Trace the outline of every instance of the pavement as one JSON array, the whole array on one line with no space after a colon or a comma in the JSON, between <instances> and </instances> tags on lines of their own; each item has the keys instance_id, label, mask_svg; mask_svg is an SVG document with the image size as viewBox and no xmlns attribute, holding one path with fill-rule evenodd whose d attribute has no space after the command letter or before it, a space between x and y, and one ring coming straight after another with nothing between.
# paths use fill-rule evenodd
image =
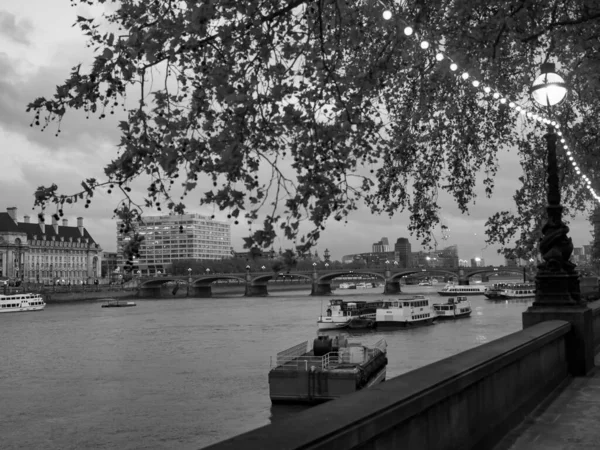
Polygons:
<instances>
[{"instance_id":1,"label":"pavement","mask_svg":"<svg viewBox=\"0 0 600 450\"><path fill-rule=\"evenodd\" d=\"M522 423L506 435L500 443L493 448L496 450L600 450L600 354L595 357L596 368L587 377L575 377L563 387L554 392L547 401L526 417Z\"/></svg>"}]
</instances>

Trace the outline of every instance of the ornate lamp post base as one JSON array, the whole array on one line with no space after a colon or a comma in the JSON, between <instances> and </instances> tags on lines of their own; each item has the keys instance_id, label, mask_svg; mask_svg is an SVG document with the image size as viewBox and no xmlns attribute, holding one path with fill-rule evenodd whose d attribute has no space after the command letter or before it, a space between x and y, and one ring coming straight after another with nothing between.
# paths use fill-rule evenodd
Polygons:
<instances>
[{"instance_id":1,"label":"ornate lamp post base","mask_svg":"<svg viewBox=\"0 0 600 450\"><path fill-rule=\"evenodd\" d=\"M523 329L541 322L551 320L563 320L571 323L571 331L567 340L566 354L570 373L575 376L584 376L594 368L595 351L594 347L593 314L580 294L579 275L575 269L575 265L569 261L573 248L572 240L567 236L569 229L562 221L562 208L560 201L556 152L556 144L557 136L550 126L546 135L548 155L548 204L547 208L548 220L542 229L543 236L540 241L540 252L544 260L538 267L536 278L536 297L534 302L522 316Z\"/></svg>"}]
</instances>

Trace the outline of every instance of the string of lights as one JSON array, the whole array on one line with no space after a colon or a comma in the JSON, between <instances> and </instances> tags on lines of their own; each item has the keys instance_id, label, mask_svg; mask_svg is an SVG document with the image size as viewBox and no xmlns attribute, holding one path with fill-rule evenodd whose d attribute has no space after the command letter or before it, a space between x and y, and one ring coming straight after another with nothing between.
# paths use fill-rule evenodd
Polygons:
<instances>
[{"instance_id":1,"label":"string of lights","mask_svg":"<svg viewBox=\"0 0 600 450\"><path fill-rule=\"evenodd\" d=\"M600 197L593 188L590 178L582 172L581 168L577 162L574 154L567 142L564 135L560 129L560 124L555 121L540 114L534 110L531 110L515 101L510 100L509 96L503 94L497 90L490 87L480 80L473 79L470 75L467 69L461 71L460 77L466 82L470 82L474 88L476 88L483 92L483 97L488 100L492 99L498 101L502 104L506 104L518 114L522 115L523 119L528 119L541 124L550 125L554 127L567 156L575 171L579 175L583 185L590 193L595 200L600 204ZM418 40L420 48L425 51L435 51L435 60L440 63L444 61L448 61L450 71L459 74L459 66L450 56L446 54L440 46L436 49L426 39L420 39L410 25L406 25L404 29L404 34L409 37L412 36ZM386 20L390 20L393 15L391 10L385 9L382 16ZM406 24L406 21L401 19L402 23ZM385 7L385 5L380 1L378 2Z\"/></svg>"}]
</instances>

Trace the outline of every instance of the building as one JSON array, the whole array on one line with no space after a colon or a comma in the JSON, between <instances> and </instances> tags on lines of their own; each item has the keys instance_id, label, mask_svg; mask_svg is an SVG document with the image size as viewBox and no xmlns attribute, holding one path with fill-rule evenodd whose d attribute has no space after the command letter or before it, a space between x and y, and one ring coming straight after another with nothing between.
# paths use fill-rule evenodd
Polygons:
<instances>
[{"instance_id":1,"label":"building","mask_svg":"<svg viewBox=\"0 0 600 450\"><path fill-rule=\"evenodd\" d=\"M439 262L439 266L449 268L458 268L459 264L458 249L456 245L452 245L444 248L435 252L437 259Z\"/></svg>"},{"instance_id":2,"label":"building","mask_svg":"<svg viewBox=\"0 0 600 450\"><path fill-rule=\"evenodd\" d=\"M485 267L485 263L484 259L477 257L471 259L471 267Z\"/></svg>"},{"instance_id":3,"label":"building","mask_svg":"<svg viewBox=\"0 0 600 450\"><path fill-rule=\"evenodd\" d=\"M398 261L398 268L407 268L412 267L412 260L411 245L408 239L402 237L397 239L394 248L395 256L395 260Z\"/></svg>"},{"instance_id":4,"label":"building","mask_svg":"<svg viewBox=\"0 0 600 450\"><path fill-rule=\"evenodd\" d=\"M0 213L0 276L4 278L17 279L24 281L50 284L55 282L74 283L88 282L101 276L102 250L83 225L83 217L77 217L77 226L68 226L68 219L63 219L61 225L56 217L52 217L52 225L47 225L44 220L31 224L29 216L24 216L22 223L17 220L17 207L9 207L6 213Z\"/></svg>"},{"instance_id":5,"label":"building","mask_svg":"<svg viewBox=\"0 0 600 450\"><path fill-rule=\"evenodd\" d=\"M145 238L142 242L140 248L140 257L134 260L133 271L143 274L167 273L171 261L188 259L203 260L218 260L231 257L231 229L229 223L217 221L199 214L173 214L169 215L143 217L143 223L135 225L136 230ZM123 221L117 221L117 251L118 257L117 266L123 270L126 262L123 253L124 246L131 238L130 233L126 234L120 232Z\"/></svg>"},{"instance_id":6,"label":"building","mask_svg":"<svg viewBox=\"0 0 600 450\"><path fill-rule=\"evenodd\" d=\"M372 253L362 253L358 254L344 255L341 262L344 264L356 263L360 264L364 264L365 266L374 265L384 266L387 260L390 269L397 266L394 265L394 252L380 252L376 253L370 252Z\"/></svg>"},{"instance_id":7,"label":"building","mask_svg":"<svg viewBox=\"0 0 600 450\"><path fill-rule=\"evenodd\" d=\"M101 263L101 276L104 278L113 276L118 266L118 256L117 252L103 252Z\"/></svg>"},{"instance_id":8,"label":"building","mask_svg":"<svg viewBox=\"0 0 600 450\"><path fill-rule=\"evenodd\" d=\"M383 253L388 252L390 251L390 247L389 242L387 237L383 237L381 240L373 244L372 245L372 253Z\"/></svg>"}]
</instances>

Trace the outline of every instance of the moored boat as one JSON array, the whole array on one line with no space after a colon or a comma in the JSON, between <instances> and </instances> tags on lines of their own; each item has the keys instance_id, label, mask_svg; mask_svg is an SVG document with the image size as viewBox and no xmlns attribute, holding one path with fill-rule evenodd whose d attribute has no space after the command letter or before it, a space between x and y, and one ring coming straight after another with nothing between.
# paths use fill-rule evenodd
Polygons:
<instances>
[{"instance_id":1,"label":"moored boat","mask_svg":"<svg viewBox=\"0 0 600 450\"><path fill-rule=\"evenodd\" d=\"M136 303L132 301L127 301L108 299L105 303L101 305L102 308L123 307L132 307L136 306Z\"/></svg>"},{"instance_id":2,"label":"moored boat","mask_svg":"<svg viewBox=\"0 0 600 450\"><path fill-rule=\"evenodd\" d=\"M420 282L417 284L420 286L431 286L434 284L429 280L425 280Z\"/></svg>"},{"instance_id":3,"label":"moored boat","mask_svg":"<svg viewBox=\"0 0 600 450\"><path fill-rule=\"evenodd\" d=\"M452 319L464 317L469 317L472 312L471 306L466 296L449 297L446 303L433 304L433 308L436 314L436 319Z\"/></svg>"},{"instance_id":4,"label":"moored boat","mask_svg":"<svg viewBox=\"0 0 600 450\"><path fill-rule=\"evenodd\" d=\"M355 319L363 319L374 320L376 308L382 304L382 302L350 301L344 301L340 299L332 299L329 303L326 315L320 315L317 321L319 330L338 329L349 327L351 321L354 321L353 329L357 327L361 323L367 324L368 322L360 322Z\"/></svg>"},{"instance_id":5,"label":"moored boat","mask_svg":"<svg viewBox=\"0 0 600 450\"><path fill-rule=\"evenodd\" d=\"M536 288L534 283L525 283L523 284L508 284L497 287L486 292L486 297L493 300L499 300L515 298L531 298L535 297Z\"/></svg>"},{"instance_id":6,"label":"moored boat","mask_svg":"<svg viewBox=\"0 0 600 450\"><path fill-rule=\"evenodd\" d=\"M375 326L378 328L393 327L411 327L429 325L434 322L436 317L432 307L430 299L421 295L417 295L411 298L402 298L397 300L384 302L382 307L376 310L376 322Z\"/></svg>"},{"instance_id":7,"label":"moored boat","mask_svg":"<svg viewBox=\"0 0 600 450\"><path fill-rule=\"evenodd\" d=\"M486 287L483 285L472 286L470 285L461 285L448 284L437 293L442 296L450 296L481 295L485 295Z\"/></svg>"},{"instance_id":8,"label":"moored boat","mask_svg":"<svg viewBox=\"0 0 600 450\"><path fill-rule=\"evenodd\" d=\"M20 294L2 295L0 293L0 313L36 311L42 310L47 305L40 294L24 293L18 293Z\"/></svg>"},{"instance_id":9,"label":"moored boat","mask_svg":"<svg viewBox=\"0 0 600 450\"><path fill-rule=\"evenodd\" d=\"M346 336L320 336L313 341L313 348L308 350L308 340L279 353L271 360L271 369L268 376L269 384L269 393L272 403L319 403L335 399L340 397L377 384L385 380L387 361L387 343L382 339L372 346L363 345L359 343L349 343Z\"/></svg>"}]
</instances>

